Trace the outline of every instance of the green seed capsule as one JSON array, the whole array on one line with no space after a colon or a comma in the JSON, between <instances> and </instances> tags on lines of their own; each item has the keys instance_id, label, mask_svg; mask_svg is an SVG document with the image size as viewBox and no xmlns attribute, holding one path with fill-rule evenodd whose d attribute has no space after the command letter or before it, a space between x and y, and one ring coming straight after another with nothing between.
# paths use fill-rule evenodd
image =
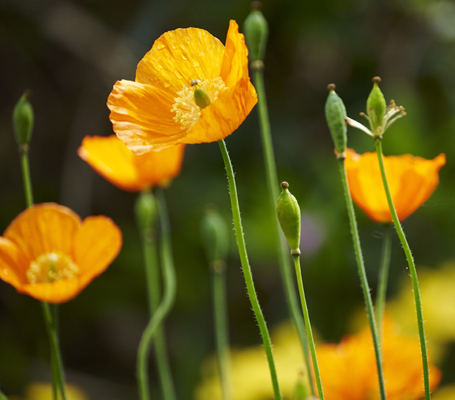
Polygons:
<instances>
[{"instance_id":1,"label":"green seed capsule","mask_svg":"<svg viewBox=\"0 0 455 400\"><path fill-rule=\"evenodd\" d=\"M200 227L201 236L209 263L213 264L217 264L226 260L229 248L229 231L225 221L221 215L212 207L208 207L205 214L201 220Z\"/></svg>"},{"instance_id":2,"label":"green seed capsule","mask_svg":"<svg viewBox=\"0 0 455 400\"><path fill-rule=\"evenodd\" d=\"M243 27L246 42L249 52L249 57L251 62L260 61L264 58L268 34L268 24L261 11L257 8L261 7L257 2L253 2L253 9L245 20Z\"/></svg>"},{"instance_id":3,"label":"green seed capsule","mask_svg":"<svg viewBox=\"0 0 455 400\"><path fill-rule=\"evenodd\" d=\"M335 91L335 85L333 84L328 85L329 93L325 107L325 113L327 122L334 142L335 148L338 154L342 154L345 152L347 145L347 127L345 121L346 113L346 109L342 100Z\"/></svg>"},{"instance_id":4,"label":"green seed capsule","mask_svg":"<svg viewBox=\"0 0 455 400\"><path fill-rule=\"evenodd\" d=\"M382 125L382 122L385 115L386 109L386 102L383 94L379 87L381 80L379 77L374 77L373 80L374 85L372 90L367 100L367 114L370 120L371 128L373 132L377 131L377 128Z\"/></svg>"},{"instance_id":5,"label":"green seed capsule","mask_svg":"<svg viewBox=\"0 0 455 400\"><path fill-rule=\"evenodd\" d=\"M283 232L291 248L291 254L300 254L299 244L300 244L301 219L300 210L297 200L288 190L289 185L286 181L281 183L282 191L277 202L277 215Z\"/></svg>"},{"instance_id":6,"label":"green seed capsule","mask_svg":"<svg viewBox=\"0 0 455 400\"><path fill-rule=\"evenodd\" d=\"M14 130L17 143L21 146L26 145L30 142L33 126L34 118L33 109L28 99L30 94L26 93L19 99L14 109L12 118Z\"/></svg>"},{"instance_id":7,"label":"green seed capsule","mask_svg":"<svg viewBox=\"0 0 455 400\"><path fill-rule=\"evenodd\" d=\"M150 192L142 192L138 198L135 205L135 210L138 228L142 231L147 230L152 228L156 219L158 211L157 203L154 195Z\"/></svg>"},{"instance_id":8,"label":"green seed capsule","mask_svg":"<svg viewBox=\"0 0 455 400\"><path fill-rule=\"evenodd\" d=\"M211 103L210 97L206 91L200 88L196 85L194 88L194 98L196 105L200 107L202 109L210 105Z\"/></svg>"}]
</instances>

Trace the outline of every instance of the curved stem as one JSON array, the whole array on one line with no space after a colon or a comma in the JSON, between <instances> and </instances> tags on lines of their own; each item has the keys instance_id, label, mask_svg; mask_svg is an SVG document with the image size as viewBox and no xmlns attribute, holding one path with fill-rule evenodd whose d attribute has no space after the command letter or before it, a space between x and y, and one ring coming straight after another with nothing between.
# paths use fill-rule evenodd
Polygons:
<instances>
[{"instance_id":1,"label":"curved stem","mask_svg":"<svg viewBox=\"0 0 455 400\"><path fill-rule=\"evenodd\" d=\"M356 260L367 312L370 328L372 335L376 360L381 400L385 400L386 396L384 380L382 357L372 301L370 290L368 283L364 264L363 257L358 230L353 203L349 190L345 166L344 159L339 159L338 162L348 213Z\"/></svg>"},{"instance_id":2,"label":"curved stem","mask_svg":"<svg viewBox=\"0 0 455 400\"><path fill-rule=\"evenodd\" d=\"M307 335L307 338L311 354L313 365L314 372L320 400L324 400L324 395L318 364L315 345L310 321L309 314L304 291L303 282L300 264L300 255L293 255L293 257L297 279L301 302L305 323Z\"/></svg>"},{"instance_id":3,"label":"curved stem","mask_svg":"<svg viewBox=\"0 0 455 400\"><path fill-rule=\"evenodd\" d=\"M217 261L212 264L212 281L213 307L215 327L218 366L221 384L223 400L229 400L233 398L232 394L231 371L231 363L229 351L228 326L226 295L226 264L222 261Z\"/></svg>"},{"instance_id":4,"label":"curved stem","mask_svg":"<svg viewBox=\"0 0 455 400\"><path fill-rule=\"evenodd\" d=\"M282 398L279 386L270 337L264 317L257 298L252 275L248 259L241 220L235 180L232 166L224 140L218 141L224 162L229 184L229 188L231 203L235 231L240 258L245 281L249 297L261 334L269 366L274 393L275 400L281 400Z\"/></svg>"},{"instance_id":5,"label":"curved stem","mask_svg":"<svg viewBox=\"0 0 455 400\"><path fill-rule=\"evenodd\" d=\"M378 288L376 302L376 316L378 328L378 333L381 341L382 335L383 320L386 300L388 277L390 265L391 251L392 238L391 233L391 224L387 223L388 224L384 224L383 243L381 255L380 271L379 276Z\"/></svg>"},{"instance_id":6,"label":"curved stem","mask_svg":"<svg viewBox=\"0 0 455 400\"><path fill-rule=\"evenodd\" d=\"M411 276L416 307L419 335L421 348L424 380L425 399L429 400L431 396L430 389L428 355L425 335L423 315L420 292L416 268L409 245L407 241L396 212L388 183L383 159L381 139L375 139L375 145L377 154L382 178L387 199L393 222L406 256Z\"/></svg>"},{"instance_id":7,"label":"curved stem","mask_svg":"<svg viewBox=\"0 0 455 400\"><path fill-rule=\"evenodd\" d=\"M63 400L66 400L66 392L63 365L60 353L58 337L57 322L57 307L55 304L52 311L48 303L42 302L43 313L46 327L50 344L52 379L52 390L54 400L57 400L58 388L60 388ZM21 162L21 167L23 178L26 203L27 208L32 206L34 202L28 156L28 146L24 145L19 147Z\"/></svg>"},{"instance_id":8,"label":"curved stem","mask_svg":"<svg viewBox=\"0 0 455 400\"><path fill-rule=\"evenodd\" d=\"M168 314L175 302L176 290L176 280L171 245L170 230L165 202L164 195L162 189L157 189L157 198L158 202L161 226L161 260L163 267L164 293L163 297L152 318L148 324L142 336L139 346L137 364L137 373L140 396L140 400L149 400L150 398L148 379L148 367L147 363L150 346L162 322Z\"/></svg>"},{"instance_id":9,"label":"curved stem","mask_svg":"<svg viewBox=\"0 0 455 400\"><path fill-rule=\"evenodd\" d=\"M278 262L283 281L285 295L287 304L293 321L298 333L302 347L307 370L311 372L308 349L308 344L305 335L305 330L302 317L298 308L298 301L294 281L292 277L290 261L287 242L283 239L283 235L280 229L278 220L276 214L276 202L279 195L279 185L277 175L271 131L264 85L263 72L261 68L254 71L253 78L258 97L258 109L260 128L262 141L269 200L272 218L272 231L277 248L278 254ZM313 380L310 379L311 394L315 394L314 389Z\"/></svg>"},{"instance_id":10,"label":"curved stem","mask_svg":"<svg viewBox=\"0 0 455 400\"><path fill-rule=\"evenodd\" d=\"M142 244L145 268L147 285L148 302L150 315L150 319L152 319L156 311L160 301L160 281L159 264L156 245L153 235L153 226L143 227L141 231ZM173 380L168 356L164 328L162 323L157 329L154 341L154 348L155 358L161 385L164 400L175 400L176 398ZM151 350L147 348L147 353ZM152 345L152 341L150 341L150 346Z\"/></svg>"}]
</instances>

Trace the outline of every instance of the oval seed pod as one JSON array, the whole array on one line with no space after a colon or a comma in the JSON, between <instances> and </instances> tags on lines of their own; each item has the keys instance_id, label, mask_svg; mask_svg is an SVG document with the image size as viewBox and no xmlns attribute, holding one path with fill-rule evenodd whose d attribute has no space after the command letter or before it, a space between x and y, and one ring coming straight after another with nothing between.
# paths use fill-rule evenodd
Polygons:
<instances>
[{"instance_id":1,"label":"oval seed pod","mask_svg":"<svg viewBox=\"0 0 455 400\"><path fill-rule=\"evenodd\" d=\"M373 77L373 88L367 100L367 114L370 120L371 130L376 133L378 127L382 126L382 122L385 115L386 109L386 102L383 94L379 87L381 80L379 77Z\"/></svg>"},{"instance_id":2,"label":"oval seed pod","mask_svg":"<svg viewBox=\"0 0 455 400\"><path fill-rule=\"evenodd\" d=\"M258 60L262 61L264 57L268 34L268 24L260 9L259 11L260 3L254 1L252 5L253 9L245 20L244 22L243 29L247 46L249 51L249 57L251 62L258 61Z\"/></svg>"},{"instance_id":3,"label":"oval seed pod","mask_svg":"<svg viewBox=\"0 0 455 400\"><path fill-rule=\"evenodd\" d=\"M136 201L135 208L136 217L138 226L141 231L147 230L152 228L154 224L157 214L158 210L157 202L154 196L151 192L142 192Z\"/></svg>"},{"instance_id":4,"label":"oval seed pod","mask_svg":"<svg viewBox=\"0 0 455 400\"><path fill-rule=\"evenodd\" d=\"M333 84L328 85L329 93L325 107L325 112L326 118L334 143L336 151L339 155L343 154L347 146L347 127L345 122L346 114L346 109L342 100L335 91L335 85Z\"/></svg>"},{"instance_id":5,"label":"oval seed pod","mask_svg":"<svg viewBox=\"0 0 455 400\"><path fill-rule=\"evenodd\" d=\"M300 254L300 248L299 250L300 241L301 221L300 208L296 199L288 190L289 185L286 181L281 183L282 191L277 202L277 215L283 232L291 248L291 254Z\"/></svg>"},{"instance_id":6,"label":"oval seed pod","mask_svg":"<svg viewBox=\"0 0 455 400\"><path fill-rule=\"evenodd\" d=\"M34 119L34 115L32 106L28 100L30 94L26 92L21 97L14 108L12 117L14 130L17 143L21 146L22 145L27 145L30 141L33 127Z\"/></svg>"},{"instance_id":7,"label":"oval seed pod","mask_svg":"<svg viewBox=\"0 0 455 400\"><path fill-rule=\"evenodd\" d=\"M214 264L218 262L223 262L226 260L229 248L229 233L228 228L224 219L216 210L213 206L209 206L206 210L205 215L201 218L200 227L201 236L207 257L209 263Z\"/></svg>"}]
</instances>

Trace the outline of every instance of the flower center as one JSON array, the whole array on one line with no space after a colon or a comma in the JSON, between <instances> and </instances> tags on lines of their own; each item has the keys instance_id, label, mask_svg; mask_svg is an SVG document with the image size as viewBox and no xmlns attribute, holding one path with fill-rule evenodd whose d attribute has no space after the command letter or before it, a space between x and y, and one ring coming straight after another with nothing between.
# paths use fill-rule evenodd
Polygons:
<instances>
[{"instance_id":1,"label":"flower center","mask_svg":"<svg viewBox=\"0 0 455 400\"><path fill-rule=\"evenodd\" d=\"M75 279L79 272L79 268L72 260L69 256L59 252L49 252L41 255L35 260L31 262L30 266L26 273L28 281L33 284L38 283L50 283L62 280L68 280Z\"/></svg>"},{"instance_id":2,"label":"flower center","mask_svg":"<svg viewBox=\"0 0 455 400\"><path fill-rule=\"evenodd\" d=\"M217 77L213 79L198 79L195 83L195 79L191 81L191 86L185 86L177 93L178 97L174 99L176 101L170 111L177 113L175 114L174 121L180 124L182 130L190 131L194 124L197 122L201 115L201 108L196 103L194 93L195 89L202 89L208 96L211 102L215 101L221 92L227 89L227 88L221 77Z\"/></svg>"}]
</instances>

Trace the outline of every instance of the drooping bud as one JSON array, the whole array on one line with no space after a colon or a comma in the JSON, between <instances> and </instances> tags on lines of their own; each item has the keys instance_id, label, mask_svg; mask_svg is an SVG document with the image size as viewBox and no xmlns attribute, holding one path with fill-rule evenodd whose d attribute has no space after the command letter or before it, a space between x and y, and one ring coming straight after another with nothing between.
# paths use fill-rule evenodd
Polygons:
<instances>
[{"instance_id":1,"label":"drooping bud","mask_svg":"<svg viewBox=\"0 0 455 400\"><path fill-rule=\"evenodd\" d=\"M381 77L374 77L372 81L373 81L373 88L367 100L367 114L369 118L372 132L376 132L378 129L378 127L382 126L384 117L386 112L387 105L383 94L379 87L379 83L381 82Z\"/></svg>"},{"instance_id":2,"label":"drooping bud","mask_svg":"<svg viewBox=\"0 0 455 400\"><path fill-rule=\"evenodd\" d=\"M136 202L135 207L135 212L136 216L137 224L141 232L152 229L154 225L157 216L158 210L157 203L155 198L153 194L149 191L140 194Z\"/></svg>"},{"instance_id":3,"label":"drooping bud","mask_svg":"<svg viewBox=\"0 0 455 400\"><path fill-rule=\"evenodd\" d=\"M300 254L299 244L300 246L301 219L300 208L296 199L289 191L289 185L286 181L281 183L282 191L277 202L277 215L283 232L291 248L291 254L296 255Z\"/></svg>"},{"instance_id":4,"label":"drooping bud","mask_svg":"<svg viewBox=\"0 0 455 400\"><path fill-rule=\"evenodd\" d=\"M244 22L243 29L247 46L249 51L249 57L252 64L258 61L262 61L264 57L268 35L268 23L260 10L261 4L259 1L255 1L251 4L252 10Z\"/></svg>"},{"instance_id":5,"label":"drooping bud","mask_svg":"<svg viewBox=\"0 0 455 400\"><path fill-rule=\"evenodd\" d=\"M28 99L31 95L26 91L21 97L17 103L13 111L13 124L16 140L19 146L23 146L27 145L30 141L33 127L34 118L33 109Z\"/></svg>"},{"instance_id":6,"label":"drooping bud","mask_svg":"<svg viewBox=\"0 0 455 400\"><path fill-rule=\"evenodd\" d=\"M194 98L196 105L203 109L211 104L211 101L209 96L207 92L196 84L195 86L194 84Z\"/></svg>"},{"instance_id":7,"label":"drooping bud","mask_svg":"<svg viewBox=\"0 0 455 400\"><path fill-rule=\"evenodd\" d=\"M346 114L346 109L342 100L335 91L335 84L329 84L328 87L329 93L325 107L325 115L334 143L338 157L343 157L347 146L347 127L345 122Z\"/></svg>"},{"instance_id":8,"label":"drooping bud","mask_svg":"<svg viewBox=\"0 0 455 400\"><path fill-rule=\"evenodd\" d=\"M223 218L213 206L208 206L205 213L200 222L200 231L207 258L210 264L214 266L224 265L225 260L226 260L229 248L229 231L226 223Z\"/></svg>"}]
</instances>

